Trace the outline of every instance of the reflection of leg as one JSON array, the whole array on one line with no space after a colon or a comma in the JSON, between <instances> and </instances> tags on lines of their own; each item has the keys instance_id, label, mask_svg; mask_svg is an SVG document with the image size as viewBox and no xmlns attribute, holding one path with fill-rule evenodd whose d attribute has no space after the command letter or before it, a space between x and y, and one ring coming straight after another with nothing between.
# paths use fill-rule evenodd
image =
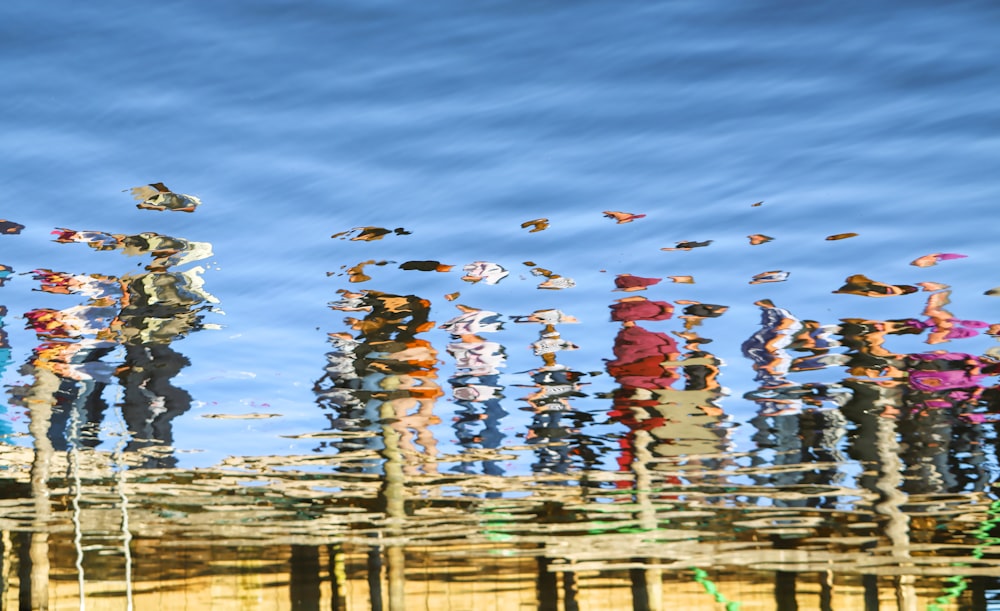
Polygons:
<instances>
[{"instance_id":1,"label":"reflection of leg","mask_svg":"<svg viewBox=\"0 0 1000 611\"><path fill-rule=\"evenodd\" d=\"M84 445L95 447L98 443L95 435L90 437L86 443L82 442L81 435L84 428L98 428L107 405L101 395L109 380L112 366L101 360L114 350L114 345L106 342L93 345L61 344L63 352L59 360L58 389L54 395L55 403L53 407L49 438L55 450L64 451L70 446L77 447Z\"/></svg>"},{"instance_id":2,"label":"reflection of leg","mask_svg":"<svg viewBox=\"0 0 1000 611\"><path fill-rule=\"evenodd\" d=\"M92 391L89 393L83 406L83 416L80 442L83 447L97 447L100 442L98 433L100 424L107 409L108 405L103 396L106 384L102 383L96 383Z\"/></svg>"},{"instance_id":3,"label":"reflection of leg","mask_svg":"<svg viewBox=\"0 0 1000 611\"><path fill-rule=\"evenodd\" d=\"M189 362L187 358L173 350L167 344L127 345L125 363L118 373L124 392L122 410L127 425L133 437L126 450L132 451L151 446L172 444L172 420L190 408L191 396L185 391L173 385L171 381ZM165 468L174 466L177 459L171 456L150 459L145 466Z\"/></svg>"},{"instance_id":4,"label":"reflection of leg","mask_svg":"<svg viewBox=\"0 0 1000 611\"><path fill-rule=\"evenodd\" d=\"M456 410L453 426L455 437L464 450L475 450L482 440L476 429L480 419L474 404L466 401L456 401L456 405L461 409ZM459 460L450 471L458 473L470 474L474 472L471 461Z\"/></svg>"},{"instance_id":5,"label":"reflection of leg","mask_svg":"<svg viewBox=\"0 0 1000 611\"><path fill-rule=\"evenodd\" d=\"M861 487L868 490L876 490L878 478L874 474L881 470L876 431L883 409L876 404L880 401L879 388L873 384L848 379L843 384L852 391L852 399L840 409L841 411L855 426L848 431L848 456L860 463L862 471L858 480Z\"/></svg>"},{"instance_id":6,"label":"reflection of leg","mask_svg":"<svg viewBox=\"0 0 1000 611\"><path fill-rule=\"evenodd\" d=\"M788 466L793 467L802 465L803 460L802 447L802 438L799 426L800 422L798 415L792 414L776 415L771 419L775 442L775 453L773 462L774 466ZM803 470L799 469L779 470L770 478L772 485L779 486L794 486L801 483ZM805 500L779 500L775 499L775 506L801 507L805 505Z\"/></svg>"},{"instance_id":7,"label":"reflection of leg","mask_svg":"<svg viewBox=\"0 0 1000 611\"><path fill-rule=\"evenodd\" d=\"M64 451L70 448L97 447L100 443L97 432L107 406L102 394L107 384L90 379L79 381L66 379L60 387L59 399L68 399L59 403L53 411L52 427L50 428L49 435L56 450Z\"/></svg>"},{"instance_id":8,"label":"reflection of leg","mask_svg":"<svg viewBox=\"0 0 1000 611\"><path fill-rule=\"evenodd\" d=\"M67 450L67 430L71 411L76 398L80 391L77 381L60 377L60 383L57 391L54 395L55 402L52 408L48 432L48 438L54 450L62 452Z\"/></svg>"},{"instance_id":9,"label":"reflection of leg","mask_svg":"<svg viewBox=\"0 0 1000 611\"><path fill-rule=\"evenodd\" d=\"M545 444L536 451L537 462L531 467L537 472L565 473L568 469L569 463L569 446L563 441L570 433L562 422L563 411L556 409L544 409L535 414L529 431L528 440L534 444Z\"/></svg>"},{"instance_id":10,"label":"reflection of leg","mask_svg":"<svg viewBox=\"0 0 1000 611\"><path fill-rule=\"evenodd\" d=\"M391 424L398 434L400 449L406 463L406 474L414 475L421 471L430 474L437 473L437 442L428 426L434 421L432 412L434 400L407 398L389 400L384 405L390 407L389 418L396 420Z\"/></svg>"},{"instance_id":11,"label":"reflection of leg","mask_svg":"<svg viewBox=\"0 0 1000 611\"><path fill-rule=\"evenodd\" d=\"M502 447L505 437L500 428L502 419L508 414L502 407L498 400L491 400L485 404L485 414L484 429L482 433L482 444L484 448L496 450ZM504 471L501 461L483 461L484 474L502 477Z\"/></svg>"},{"instance_id":12,"label":"reflection of leg","mask_svg":"<svg viewBox=\"0 0 1000 611\"><path fill-rule=\"evenodd\" d=\"M987 431L993 427L970 422L959 416L953 414L951 419L953 428L951 445L952 451L948 453L949 466L957 479L954 490L959 490L981 492L987 489L991 480L990 469L991 460L987 456L986 449L990 446L985 440L988 436ZM958 456L966 456L969 458L959 459Z\"/></svg>"},{"instance_id":13,"label":"reflection of leg","mask_svg":"<svg viewBox=\"0 0 1000 611\"><path fill-rule=\"evenodd\" d=\"M765 410L760 409L750 421L750 425L754 427L754 432L751 438L757 450L750 454L750 471L752 480L759 485L770 485L770 480L765 471L761 472L760 468L766 466L770 463L761 450L774 449L777 444L771 426L770 419L761 413Z\"/></svg>"},{"instance_id":14,"label":"reflection of leg","mask_svg":"<svg viewBox=\"0 0 1000 611\"><path fill-rule=\"evenodd\" d=\"M837 446L846 432L846 420L840 410L807 411L799 416L803 452L803 464L827 464L804 473L802 483L827 486L841 482L844 478L844 474L834 466L846 460ZM814 507L827 506L836 502L836 497L813 497L807 504Z\"/></svg>"}]
</instances>

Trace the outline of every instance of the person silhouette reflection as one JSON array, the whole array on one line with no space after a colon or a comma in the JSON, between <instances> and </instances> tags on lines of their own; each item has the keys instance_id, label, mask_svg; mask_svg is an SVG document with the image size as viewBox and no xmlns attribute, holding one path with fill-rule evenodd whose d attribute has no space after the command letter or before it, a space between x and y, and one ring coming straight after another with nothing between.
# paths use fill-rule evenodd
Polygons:
<instances>
[{"instance_id":1,"label":"person silhouette reflection","mask_svg":"<svg viewBox=\"0 0 1000 611\"><path fill-rule=\"evenodd\" d=\"M751 361L758 387L743 396L759 405L757 413L751 421L756 430L753 438L759 450L774 449L774 456L765 459L758 451L751 456L752 466L771 464L795 466L799 468L752 475L761 484L788 486L799 484L830 484L844 478L835 466L843 459L837 445L844 432L846 421L839 411L831 408L847 402L848 394L841 384L796 383L789 379L790 374L818 369L844 361L840 356L829 352L832 347L839 345L832 337L833 329L819 325L814 321L802 321L786 309L775 306L770 300L762 299L755 303L761 310L760 328L742 344L742 353ZM826 504L834 500L813 497L808 500L778 500L774 502L784 505ZM792 352L805 352L805 356L793 358Z\"/></svg>"},{"instance_id":2,"label":"person silhouette reflection","mask_svg":"<svg viewBox=\"0 0 1000 611\"><path fill-rule=\"evenodd\" d=\"M461 314L439 326L451 334L452 340L447 346L447 351L455 360L455 373L449 380L455 402L458 407L453 425L459 444L467 450L481 449L496 450L501 447L504 437L500 429L501 419L508 414L501 405L503 387L500 383L500 369L506 365L505 348L499 343L485 340L480 334L497 332L502 328L499 313L458 305ZM482 460L483 472L488 475L500 475L504 473L501 462L496 460ZM459 461L454 470L463 473L472 473L472 467L469 461Z\"/></svg>"},{"instance_id":3,"label":"person silhouette reflection","mask_svg":"<svg viewBox=\"0 0 1000 611\"><path fill-rule=\"evenodd\" d=\"M533 416L525 437L529 444L537 446L535 452L537 461L531 466L535 472L567 473L574 461L579 459L584 469L590 469L598 460L597 442L582 432L583 425L593 420L593 416L585 411L575 409L570 400L587 396L582 390L582 379L585 374L557 362L557 354L562 351L577 350L577 346L561 337L556 324L578 322L575 318L557 310L539 310L530 315L512 317L516 323L534 323L542 325L538 340L532 343L534 355L542 358L543 366L527 372L533 384L523 386L534 390L522 399L529 404Z\"/></svg>"},{"instance_id":4,"label":"person silhouette reflection","mask_svg":"<svg viewBox=\"0 0 1000 611\"><path fill-rule=\"evenodd\" d=\"M712 341L697 334L696 329L704 319L721 316L727 309L723 306L690 302L677 302L683 306L684 331L672 334L686 341L682 349L670 333L645 329L637 321L664 321L673 318L674 306L668 302L628 296L611 305L611 320L622 323L613 343L614 359L606 362L606 369L619 385L612 395L611 418L624 425L628 430L619 440L621 451L618 461L621 472L634 470L641 454L659 457L676 458L685 455L714 454L726 447L726 432L719 425L725 417L719 403L724 391L718 381L720 360L702 346ZM625 489L632 483L623 480L616 484ZM667 481L680 482L672 475Z\"/></svg>"},{"instance_id":5,"label":"person silhouette reflection","mask_svg":"<svg viewBox=\"0 0 1000 611\"><path fill-rule=\"evenodd\" d=\"M434 403L444 394L437 382L437 353L430 343L416 336L433 328L433 322L429 321L430 302L414 295L397 295L367 290L360 292L341 291L342 299L330 306L339 311L365 313L363 318L348 317L344 320L357 336L344 333L331 334L330 339L335 349L327 354L328 362L326 372L314 386L320 405L331 410L328 416L332 430L349 432L340 440L323 444L335 446L340 454L382 449L377 435L383 423L391 427L397 435L407 474L436 472L437 443L429 427L440 421L433 411ZM378 460L363 458L359 467L366 472L378 470ZM347 470L359 468L348 464Z\"/></svg>"},{"instance_id":6,"label":"person silhouette reflection","mask_svg":"<svg viewBox=\"0 0 1000 611\"><path fill-rule=\"evenodd\" d=\"M143 272L118 277L64 273L38 269L34 274L42 292L85 296L85 302L65 309L36 309L24 315L42 342L36 347L26 368L26 374L42 368L55 374L61 382L52 390L57 404L48 433L57 447L65 447L67 435L75 437L79 431L67 431L66 424L75 409L83 423L82 444L97 445L96 430L108 406L103 391L115 379L122 387L121 408L130 436L125 451L136 451L173 444L172 421L191 407L191 396L170 381L190 362L171 347L173 341L204 327L203 316L218 301L203 289L200 267L178 270L173 268L211 255L211 245L150 233L127 235L57 229L57 243L82 242L98 250L119 250L130 255L150 255L152 260ZM146 451L141 466L163 468L177 464L170 451ZM121 359L115 366L104 359L115 354Z\"/></svg>"}]
</instances>

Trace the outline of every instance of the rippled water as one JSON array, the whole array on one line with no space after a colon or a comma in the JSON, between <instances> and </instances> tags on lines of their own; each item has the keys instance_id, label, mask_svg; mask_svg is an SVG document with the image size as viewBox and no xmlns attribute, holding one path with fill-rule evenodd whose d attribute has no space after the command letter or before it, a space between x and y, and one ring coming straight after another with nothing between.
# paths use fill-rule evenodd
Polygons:
<instances>
[{"instance_id":1,"label":"rippled water","mask_svg":"<svg viewBox=\"0 0 1000 611\"><path fill-rule=\"evenodd\" d=\"M988 2L863 5L678 3L192 3L78 5L60 2L4 8L0 205L0 364L6 399L0 418L2 605L57 608L610 609L1000 609L997 423L1000 419L996 252L999 11Z\"/></svg>"}]
</instances>

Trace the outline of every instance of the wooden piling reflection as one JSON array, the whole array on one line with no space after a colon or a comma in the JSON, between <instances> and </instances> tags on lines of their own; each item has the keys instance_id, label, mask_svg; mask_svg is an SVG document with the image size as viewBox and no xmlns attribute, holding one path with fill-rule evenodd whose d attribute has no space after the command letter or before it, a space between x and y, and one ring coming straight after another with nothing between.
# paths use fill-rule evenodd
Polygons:
<instances>
[{"instance_id":1,"label":"wooden piling reflection","mask_svg":"<svg viewBox=\"0 0 1000 611\"><path fill-rule=\"evenodd\" d=\"M886 516L884 531L890 540L892 553L902 567L910 566L907 561L911 556L910 546L909 517L900 507L909 499L902 489L903 476L896 422L892 415L892 407L899 404L901 391L897 388L884 388L882 394L873 407L881 412L881 416L877 420L876 438L880 472L877 488L882 493L882 498L875 508L876 512ZM896 577L896 598L899 611L917 611L917 598L915 590L915 579L913 575L901 574Z\"/></svg>"},{"instance_id":2,"label":"wooden piling reflection","mask_svg":"<svg viewBox=\"0 0 1000 611\"><path fill-rule=\"evenodd\" d=\"M28 555L30 562L30 582L28 608L42 610L49 609L49 530L52 513L51 509L49 485L50 467L53 456L53 448L49 435L53 407L56 403L55 396L60 384L60 378L48 369L37 367L34 372L36 381L23 399L30 411L29 433L33 439L34 451L30 474L30 487L34 510ZM22 598L22 609L25 602Z\"/></svg>"},{"instance_id":3,"label":"wooden piling reflection","mask_svg":"<svg viewBox=\"0 0 1000 611\"><path fill-rule=\"evenodd\" d=\"M291 549L290 570L290 587L291 607L293 611L320 611L320 555L318 546L306 545L292 545Z\"/></svg>"},{"instance_id":4,"label":"wooden piling reflection","mask_svg":"<svg viewBox=\"0 0 1000 611\"><path fill-rule=\"evenodd\" d=\"M345 555L341 545L326 545L328 557L328 573L330 581L331 593L331 602L330 607L331 611L344 611L347 607L346 590L347 592L347 577L345 567Z\"/></svg>"},{"instance_id":5,"label":"wooden piling reflection","mask_svg":"<svg viewBox=\"0 0 1000 611\"><path fill-rule=\"evenodd\" d=\"M388 401L381 405L382 430L384 465L384 475L381 495L385 510L386 522L385 535L391 542L385 546L389 604L389 611L405 611L406 592L405 555L402 541L405 535L404 526L406 520L404 460L400 447L401 433L394 406Z\"/></svg>"},{"instance_id":6,"label":"wooden piling reflection","mask_svg":"<svg viewBox=\"0 0 1000 611\"><path fill-rule=\"evenodd\" d=\"M636 460L632 462L632 469L635 476L635 502L638 507L639 525L644 532L654 533L658 528L656 509L650 497L654 484L649 472L648 465L652 464L652 454L649 448L653 441L649 431L639 430L635 432L636 452ZM635 597L635 601L641 600L641 608L651 611L663 611L662 580L662 569L649 568L635 575L641 579L641 596ZM640 606L634 605L634 609L639 610Z\"/></svg>"}]
</instances>

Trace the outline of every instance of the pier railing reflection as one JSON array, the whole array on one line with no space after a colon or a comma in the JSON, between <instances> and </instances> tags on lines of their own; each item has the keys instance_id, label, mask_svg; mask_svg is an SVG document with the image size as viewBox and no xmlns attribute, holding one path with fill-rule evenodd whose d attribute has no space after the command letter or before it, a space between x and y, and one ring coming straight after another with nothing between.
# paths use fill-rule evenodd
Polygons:
<instances>
[{"instance_id":1,"label":"pier railing reflection","mask_svg":"<svg viewBox=\"0 0 1000 611\"><path fill-rule=\"evenodd\" d=\"M244 575L269 574L292 591L319 580L325 592L350 591L350 608L370 608L377 595L386 603L429 596L428 584L446 584L468 574L468 595L500 596L467 570L473 565L488 573L498 563L521 601L544 600L554 594L564 602L573 590L590 597L588 586L647 601L635 608L654 608L657 593L673 606L680 590L696 601L692 569L705 567L714 582L733 600L761 595L760 579L779 576L787 595L809 601L824 582L858 606L869 576L884 589L899 577L902 594L918 602L938 595L944 580L962 574L970 587L990 587L1000 561L976 531L996 514L988 494L915 494L902 498L858 488L794 484L777 487L751 484L705 485L705 477L724 482L733 472L707 470L705 463L739 460L741 456L705 455L697 466L658 462L649 456L652 468L635 467L633 473L596 471L571 476L555 473L526 476L449 473L366 477L335 471L349 456L238 457L213 470L146 469L121 471L129 459L86 448L74 459L82 493L73 512L75 489L69 455L50 453L45 485L31 465L30 450L9 447L3 451L5 516L0 522L6 532L42 532L48 553L31 553L39 539L11 539L16 562L39 574L75 576L72 553L55 552L72 547L75 531L84 534L87 596L124 579L121 493L127 494L133 590L149 594L153 583L161 596L195 587L184 580L228 580L235 558L247 562ZM785 475L791 465L749 469L752 476ZM852 509L822 506L822 498L854 499ZM43 588L64 600L71 595L67 582ZM575 590L544 576L576 575ZM587 486L569 485L571 478L589 481ZM629 490L619 488L623 479L633 483ZM44 510L32 504L46 498ZM353 568L336 570L337 561ZM604 574L604 586L592 581Z\"/></svg>"}]
</instances>

